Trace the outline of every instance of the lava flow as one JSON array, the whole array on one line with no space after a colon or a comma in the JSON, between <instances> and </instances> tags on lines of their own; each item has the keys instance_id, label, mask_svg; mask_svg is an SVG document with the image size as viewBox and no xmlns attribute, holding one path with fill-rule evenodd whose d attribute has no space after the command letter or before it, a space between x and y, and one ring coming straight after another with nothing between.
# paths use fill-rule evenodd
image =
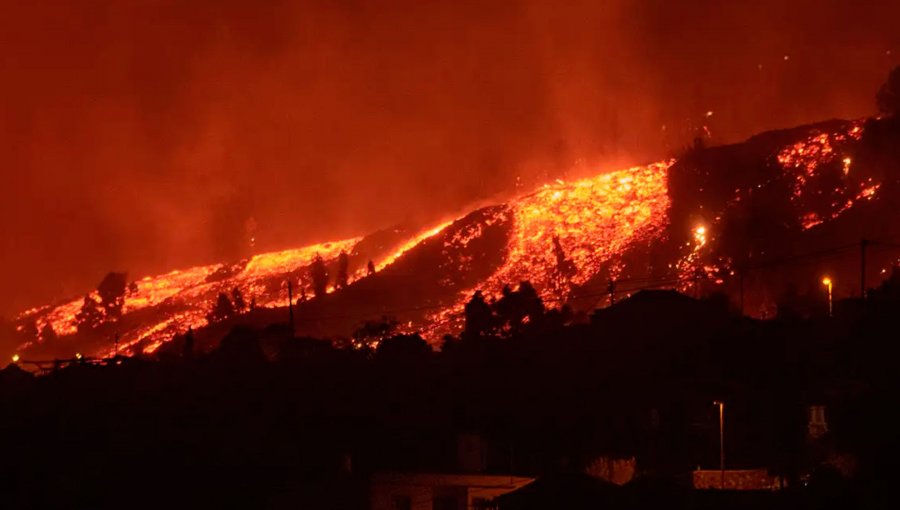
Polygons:
<instances>
[{"instance_id":1,"label":"lava flow","mask_svg":"<svg viewBox=\"0 0 900 510\"><path fill-rule=\"evenodd\" d=\"M827 168L840 168L840 172L833 172L840 176L839 185L827 192L831 202L824 206L822 212L809 210L801 211L801 223L804 229L809 229L839 216L861 200L871 200L881 186L870 177L854 183L854 177L851 172L853 160L847 152L851 143L859 141L863 133L862 122L853 122L847 130L831 133L817 133L782 150L777 156L778 162L793 181L791 186L792 194L791 200L799 204L809 195L816 193L822 195L822 187L810 185L814 180L822 178Z\"/></svg>"},{"instance_id":2,"label":"lava flow","mask_svg":"<svg viewBox=\"0 0 900 510\"><path fill-rule=\"evenodd\" d=\"M601 266L620 256L633 242L650 240L664 231L667 221L668 200L666 182L667 171L672 162L662 162L609 173L571 183L548 186L538 192L513 202L513 230L506 261L499 271L486 282L485 288L496 293L504 284L528 280L539 289L543 297L563 299L573 286L581 285L598 272Z\"/></svg>"},{"instance_id":3,"label":"lava flow","mask_svg":"<svg viewBox=\"0 0 900 510\"><path fill-rule=\"evenodd\" d=\"M599 278L613 280L631 275L648 276L648 262L632 255L651 246L671 246L654 268L656 278L664 277L671 287L682 288L700 275L718 286L731 261L716 254L718 239L729 211L774 185L786 190L793 223L802 231L837 218L861 200L872 200L882 184L854 169L853 146L863 135L862 122L850 122L832 132L810 131L760 156L757 168L765 168L763 182L742 185L731 196L724 196L714 212L699 205L691 215L710 219L686 225L673 222L670 174L679 162L671 160L605 173L572 182L559 181L501 205L485 208L461 219L414 232L390 231L390 240L373 241L378 235L352 238L259 255L238 263L206 265L131 282L124 296L120 316L108 318L116 326L102 329L104 335L120 334L118 348L127 353L152 352L179 332L207 325L209 312L219 293L232 294L235 288L258 309L286 306L288 280L295 282L298 296L312 295L308 272L313 258L319 255L332 271L343 252L353 260L347 275L350 286L361 279L378 278L382 271L406 263L396 274L427 274L425 287L435 294L422 297L425 303L401 303L404 308L432 308L438 311L403 318L404 329L423 332L427 337L458 330L464 304L477 289L491 299L499 296L504 286L529 281L550 307L570 302ZM85 297L24 312L17 319L19 331L33 333L20 352L47 342L52 334L60 343L83 336L78 317L84 305L96 305L102 314L101 298L96 290ZM112 353L108 337L78 349L98 355ZM502 232L493 248L470 249L489 232ZM425 253L421 250L438 250L436 258L406 257L409 252ZM477 279L458 276L472 273L473 267L480 267ZM327 288L339 298L343 289ZM726 180L735 176L726 172L720 175ZM602 304L598 298L585 306ZM714 172L702 170L709 180ZM353 309L340 312L353 316Z\"/></svg>"},{"instance_id":4,"label":"lava flow","mask_svg":"<svg viewBox=\"0 0 900 510\"><path fill-rule=\"evenodd\" d=\"M603 174L569 183L560 182L510 202L503 214L508 215L512 223L504 261L494 274L476 288L461 292L456 303L430 316L425 329L429 337L450 331L460 323L460 313L466 301L475 290L481 290L488 298L498 298L504 286L529 280L546 303L559 304L564 302L574 287L585 283L599 272L602 266L608 265L613 276L620 267L622 254L635 243L651 241L663 233L668 221L667 171L673 160Z\"/></svg>"}]
</instances>

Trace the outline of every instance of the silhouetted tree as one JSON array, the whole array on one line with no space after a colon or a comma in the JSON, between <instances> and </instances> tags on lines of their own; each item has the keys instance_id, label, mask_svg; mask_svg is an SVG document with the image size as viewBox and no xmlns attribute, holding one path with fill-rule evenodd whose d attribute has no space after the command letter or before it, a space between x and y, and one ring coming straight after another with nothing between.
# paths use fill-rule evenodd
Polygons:
<instances>
[{"instance_id":1,"label":"silhouetted tree","mask_svg":"<svg viewBox=\"0 0 900 510\"><path fill-rule=\"evenodd\" d=\"M501 290L501 295L500 299L490 305L492 312L496 314L496 321L502 329L507 321L511 311L511 309L514 305L513 301L515 301L514 292L508 283Z\"/></svg>"},{"instance_id":2,"label":"silhouetted tree","mask_svg":"<svg viewBox=\"0 0 900 510\"><path fill-rule=\"evenodd\" d=\"M420 360L434 353L430 345L418 334L400 334L385 339L379 343L376 349L376 357L381 360L388 361L411 361Z\"/></svg>"},{"instance_id":3,"label":"silhouetted tree","mask_svg":"<svg viewBox=\"0 0 900 510\"><path fill-rule=\"evenodd\" d=\"M566 304L559 308L547 310L542 317L542 326L547 329L551 330L563 328L566 325L571 323L575 317L575 315L570 305Z\"/></svg>"},{"instance_id":4,"label":"silhouetted tree","mask_svg":"<svg viewBox=\"0 0 900 510\"><path fill-rule=\"evenodd\" d=\"M59 338L51 324L48 322L42 327L40 334L40 338L44 343L54 342Z\"/></svg>"},{"instance_id":5,"label":"silhouetted tree","mask_svg":"<svg viewBox=\"0 0 900 510\"><path fill-rule=\"evenodd\" d=\"M338 256L338 265L335 280L335 288L342 289L348 285L349 275L349 256L343 249Z\"/></svg>"},{"instance_id":6,"label":"silhouetted tree","mask_svg":"<svg viewBox=\"0 0 900 510\"><path fill-rule=\"evenodd\" d=\"M882 86L878 92L876 98L877 105L879 112L888 115L895 116L900 114L900 65L891 71L886 82Z\"/></svg>"},{"instance_id":7,"label":"silhouetted tree","mask_svg":"<svg viewBox=\"0 0 900 510\"><path fill-rule=\"evenodd\" d=\"M328 277L327 268L324 261L321 256L317 253L310 267L310 277L312 281L315 298L323 296L327 293Z\"/></svg>"},{"instance_id":8,"label":"silhouetted tree","mask_svg":"<svg viewBox=\"0 0 900 510\"><path fill-rule=\"evenodd\" d=\"M370 276L375 274L376 270L375 266L372 260L369 260L367 264L367 275Z\"/></svg>"},{"instance_id":9,"label":"silhouetted tree","mask_svg":"<svg viewBox=\"0 0 900 510\"><path fill-rule=\"evenodd\" d=\"M240 289L236 287L232 291L232 298L235 310L238 314L247 311L247 304Z\"/></svg>"},{"instance_id":10,"label":"silhouetted tree","mask_svg":"<svg viewBox=\"0 0 900 510\"><path fill-rule=\"evenodd\" d=\"M225 293L219 293L216 302L207 317L208 321L211 323L219 322L232 317L235 315L235 310L231 301Z\"/></svg>"},{"instance_id":11,"label":"silhouetted tree","mask_svg":"<svg viewBox=\"0 0 900 510\"><path fill-rule=\"evenodd\" d=\"M516 291L512 291L508 285L503 288L502 297L493 306L497 320L505 336L513 336L521 333L526 324L537 322L543 317L545 311L543 303L536 290L528 281L522 281Z\"/></svg>"},{"instance_id":12,"label":"silhouetted tree","mask_svg":"<svg viewBox=\"0 0 900 510\"><path fill-rule=\"evenodd\" d=\"M370 349L378 346L380 342L394 334L398 325L397 320L391 317L384 316L379 320L367 320L355 330L352 336L353 340L353 346L358 349Z\"/></svg>"},{"instance_id":13,"label":"silhouetted tree","mask_svg":"<svg viewBox=\"0 0 900 510\"><path fill-rule=\"evenodd\" d=\"M100 304L104 309L106 318L114 320L120 318L124 304L126 291L128 287L127 280L127 273L109 272L100 283L97 288L98 293L101 299Z\"/></svg>"},{"instance_id":14,"label":"silhouetted tree","mask_svg":"<svg viewBox=\"0 0 900 510\"><path fill-rule=\"evenodd\" d=\"M465 322L462 338L466 340L480 338L488 335L492 333L494 326L494 317L491 307L485 300L481 291L476 291L464 308Z\"/></svg>"},{"instance_id":15,"label":"silhouetted tree","mask_svg":"<svg viewBox=\"0 0 900 510\"><path fill-rule=\"evenodd\" d=\"M552 240L553 244L554 253L556 260L556 267L558 272L564 276L568 277L575 273L576 269L573 263L567 259L565 252L561 244L559 236L554 236Z\"/></svg>"},{"instance_id":16,"label":"silhouetted tree","mask_svg":"<svg viewBox=\"0 0 900 510\"><path fill-rule=\"evenodd\" d=\"M189 328L184 337L183 350L182 356L184 360L192 360L194 356L194 334L191 326Z\"/></svg>"},{"instance_id":17,"label":"silhouetted tree","mask_svg":"<svg viewBox=\"0 0 900 510\"><path fill-rule=\"evenodd\" d=\"M556 260L556 266L553 281L554 290L559 298L562 299L571 277L575 275L576 271L575 265L567 258L558 236L554 236L552 240L554 253Z\"/></svg>"},{"instance_id":18,"label":"silhouetted tree","mask_svg":"<svg viewBox=\"0 0 900 510\"><path fill-rule=\"evenodd\" d=\"M300 295L297 302L298 305L308 300L308 297L306 293L306 287L301 285L300 288Z\"/></svg>"},{"instance_id":19,"label":"silhouetted tree","mask_svg":"<svg viewBox=\"0 0 900 510\"><path fill-rule=\"evenodd\" d=\"M96 328L102 324L104 319L104 312L97 301L89 295L85 295L81 309L75 316L78 332L84 332L92 330Z\"/></svg>"}]
</instances>

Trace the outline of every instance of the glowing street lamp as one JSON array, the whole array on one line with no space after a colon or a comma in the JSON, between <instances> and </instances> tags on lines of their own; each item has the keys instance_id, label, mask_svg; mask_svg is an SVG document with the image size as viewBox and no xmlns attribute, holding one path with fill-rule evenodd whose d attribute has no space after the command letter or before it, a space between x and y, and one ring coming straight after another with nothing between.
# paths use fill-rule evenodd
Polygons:
<instances>
[{"instance_id":1,"label":"glowing street lamp","mask_svg":"<svg viewBox=\"0 0 900 510\"><path fill-rule=\"evenodd\" d=\"M716 401L712 403L718 407L719 411L720 453L720 489L725 490L725 463L724 440L724 402L720 401Z\"/></svg>"},{"instance_id":2,"label":"glowing street lamp","mask_svg":"<svg viewBox=\"0 0 900 510\"><path fill-rule=\"evenodd\" d=\"M822 283L827 289L828 311L828 316L831 317L833 316L833 306L832 295L833 283L830 277L826 276L822 279Z\"/></svg>"}]
</instances>

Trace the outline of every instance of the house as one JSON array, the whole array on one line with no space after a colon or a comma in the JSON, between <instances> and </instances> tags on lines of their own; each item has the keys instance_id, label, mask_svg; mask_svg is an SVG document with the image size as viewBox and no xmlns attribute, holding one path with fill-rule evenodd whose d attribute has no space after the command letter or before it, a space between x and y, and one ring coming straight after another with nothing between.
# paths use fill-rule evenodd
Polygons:
<instances>
[{"instance_id":1,"label":"house","mask_svg":"<svg viewBox=\"0 0 900 510\"><path fill-rule=\"evenodd\" d=\"M569 510L622 508L623 487L582 473L581 473L558 473L542 477L520 489L499 497L493 503L492 510L535 510L564 509Z\"/></svg>"},{"instance_id":2,"label":"house","mask_svg":"<svg viewBox=\"0 0 900 510\"><path fill-rule=\"evenodd\" d=\"M783 488L782 480L778 477L769 475L767 469L725 470L724 475L724 488L722 482L722 470L698 470L693 471L693 488L698 489L716 489L737 490L777 490Z\"/></svg>"},{"instance_id":3,"label":"house","mask_svg":"<svg viewBox=\"0 0 900 510\"><path fill-rule=\"evenodd\" d=\"M503 475L482 474L400 473L378 473L372 476L370 498L372 510L486 510L494 498L518 489L532 482L533 478Z\"/></svg>"},{"instance_id":4,"label":"house","mask_svg":"<svg viewBox=\"0 0 900 510\"><path fill-rule=\"evenodd\" d=\"M494 498L520 488L532 482L532 478L492 472L488 475L488 443L482 435L473 433L461 433L456 435L456 461L451 472L435 472L424 470L413 472L383 472L373 474L370 484L370 509L375 510L476 510L487 509Z\"/></svg>"}]
</instances>

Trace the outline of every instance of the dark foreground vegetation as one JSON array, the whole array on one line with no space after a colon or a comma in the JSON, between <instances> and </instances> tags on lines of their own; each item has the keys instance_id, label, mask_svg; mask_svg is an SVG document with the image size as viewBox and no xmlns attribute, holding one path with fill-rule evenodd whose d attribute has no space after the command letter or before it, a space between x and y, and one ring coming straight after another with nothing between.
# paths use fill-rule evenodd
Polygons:
<instances>
[{"instance_id":1,"label":"dark foreground vegetation","mask_svg":"<svg viewBox=\"0 0 900 510\"><path fill-rule=\"evenodd\" d=\"M466 309L466 329L459 338L448 338L438 353L416 335L389 335L391 325L372 327L344 345L308 338L293 338L288 327L277 324L262 330L235 327L210 354L195 354L191 335L173 341L157 360L113 359L101 365L78 361L37 378L12 364L0 373L0 432L3 438L2 507L64 506L69 507L221 507L243 502L254 507L365 508L367 476L377 471L456 471L455 438L462 433L481 435L489 445L485 472L557 477L576 472L597 456L636 457L638 476L622 494L651 499L672 490L683 497L666 496L668 506L785 506L886 508L893 497L891 469L896 463L898 390L896 329L900 303L900 279L894 277L861 301L840 302L835 317L786 315L773 321L753 321L732 312L724 299L695 300L671 291L645 291L575 323L564 311L547 311L527 284L491 305L475 297ZM713 401L727 402L726 436L729 468L764 467L788 487L779 493L700 497L685 488L695 467L718 468L718 416ZM805 410L812 404L828 407L828 433L812 441Z\"/></svg>"}]
</instances>

